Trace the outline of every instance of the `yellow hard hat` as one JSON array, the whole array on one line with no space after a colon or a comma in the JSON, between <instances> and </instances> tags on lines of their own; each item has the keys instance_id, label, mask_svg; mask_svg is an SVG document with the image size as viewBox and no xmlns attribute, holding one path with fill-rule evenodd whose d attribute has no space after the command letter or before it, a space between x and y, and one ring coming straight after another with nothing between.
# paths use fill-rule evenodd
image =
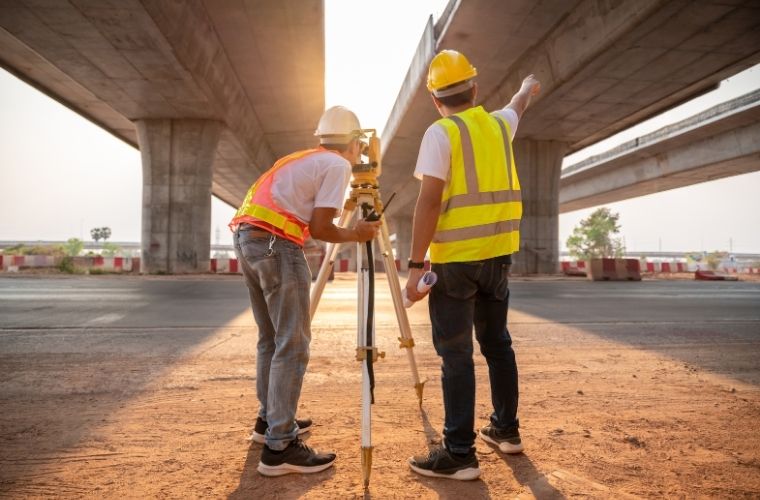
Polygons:
<instances>
[{"instance_id":1,"label":"yellow hard hat","mask_svg":"<svg viewBox=\"0 0 760 500\"><path fill-rule=\"evenodd\" d=\"M465 56L459 52L454 50L441 50L432 60L429 67L427 82L427 89L440 98L442 95L438 91L450 87L455 84L468 81L477 75L477 71ZM457 89L458 93L467 88ZM451 95L452 93L446 92L447 95Z\"/></svg>"}]
</instances>

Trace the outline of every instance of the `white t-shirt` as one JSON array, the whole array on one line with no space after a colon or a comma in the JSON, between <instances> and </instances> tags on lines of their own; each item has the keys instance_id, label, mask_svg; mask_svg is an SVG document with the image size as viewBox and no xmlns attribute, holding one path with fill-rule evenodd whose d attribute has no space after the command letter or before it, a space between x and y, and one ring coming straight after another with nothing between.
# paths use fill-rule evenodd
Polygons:
<instances>
[{"instance_id":1,"label":"white t-shirt","mask_svg":"<svg viewBox=\"0 0 760 500\"><path fill-rule=\"evenodd\" d=\"M349 161L334 152L325 151L315 153L294 161L278 170L275 176L272 187L272 195L274 200L279 206L297 217L305 223L310 222L314 208L323 207L341 210L345 200L345 192L351 177L351 166Z\"/></svg>"},{"instance_id":2,"label":"white t-shirt","mask_svg":"<svg viewBox=\"0 0 760 500\"><path fill-rule=\"evenodd\" d=\"M451 146L445 128L434 122L426 131L422 139L414 173L414 177L421 180L424 175L434 177L448 182L450 174ZM517 114L513 109L506 107L492 113L498 115L506 120L510 129L510 139L513 139L519 120Z\"/></svg>"}]
</instances>

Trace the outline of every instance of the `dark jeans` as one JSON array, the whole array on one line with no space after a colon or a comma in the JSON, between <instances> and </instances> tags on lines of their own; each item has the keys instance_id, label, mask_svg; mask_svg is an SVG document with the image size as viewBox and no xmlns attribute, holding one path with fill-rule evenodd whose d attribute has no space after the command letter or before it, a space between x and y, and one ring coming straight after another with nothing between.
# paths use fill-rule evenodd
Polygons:
<instances>
[{"instance_id":1,"label":"dark jeans","mask_svg":"<svg viewBox=\"0 0 760 500\"><path fill-rule=\"evenodd\" d=\"M488 364L493 410L490 421L496 428L503 429L519 425L517 417L518 397L518 373L511 338L506 327L509 295L508 277L512 257L508 255L478 262L433 264L432 269L438 276L438 282L431 290L429 305L435 350L442 359L442 382L445 414L444 435L447 448L454 453L467 453L474 444L475 373L474 369L472 333L474 325L476 339Z\"/></svg>"}]
</instances>

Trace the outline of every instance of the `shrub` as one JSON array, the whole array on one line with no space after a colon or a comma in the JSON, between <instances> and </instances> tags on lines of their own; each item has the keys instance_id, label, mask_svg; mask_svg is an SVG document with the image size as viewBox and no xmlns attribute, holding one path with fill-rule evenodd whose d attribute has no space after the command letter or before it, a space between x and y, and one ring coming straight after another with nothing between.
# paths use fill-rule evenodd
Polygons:
<instances>
[{"instance_id":1,"label":"shrub","mask_svg":"<svg viewBox=\"0 0 760 500\"><path fill-rule=\"evenodd\" d=\"M76 266L75 268L73 257L69 256L64 256L61 260L58 266L58 270L64 273L70 274L74 274L76 271Z\"/></svg>"}]
</instances>

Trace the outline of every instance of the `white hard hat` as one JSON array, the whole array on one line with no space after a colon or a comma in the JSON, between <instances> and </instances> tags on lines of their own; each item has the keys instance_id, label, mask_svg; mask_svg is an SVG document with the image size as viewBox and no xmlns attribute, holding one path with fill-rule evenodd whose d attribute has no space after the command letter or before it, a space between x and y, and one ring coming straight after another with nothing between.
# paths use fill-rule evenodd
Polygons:
<instances>
[{"instance_id":1,"label":"white hard hat","mask_svg":"<svg viewBox=\"0 0 760 500\"><path fill-rule=\"evenodd\" d=\"M320 137L320 144L344 144L349 142L354 138L363 136L357 116L347 108L343 106L334 106L325 110L320 119L314 135Z\"/></svg>"}]
</instances>

